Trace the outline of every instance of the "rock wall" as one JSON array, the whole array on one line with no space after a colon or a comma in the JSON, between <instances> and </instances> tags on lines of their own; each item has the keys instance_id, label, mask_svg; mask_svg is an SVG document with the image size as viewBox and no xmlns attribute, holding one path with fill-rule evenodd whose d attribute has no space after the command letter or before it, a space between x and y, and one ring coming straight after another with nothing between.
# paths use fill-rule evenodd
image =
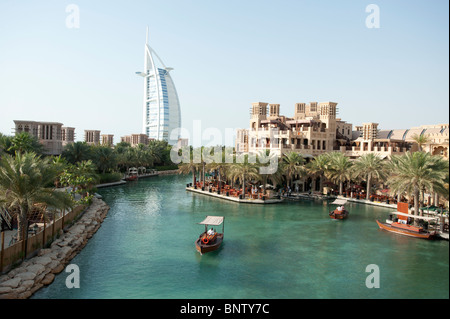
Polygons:
<instances>
[{"instance_id":1,"label":"rock wall","mask_svg":"<svg viewBox=\"0 0 450 319\"><path fill-rule=\"evenodd\" d=\"M13 269L6 274L0 277L0 299L24 299L28 298L39 289L53 282L55 275L63 271L71 259L86 245L88 241L99 228L107 213L110 207L100 199L94 198L92 203L77 222L59 238L52 242L50 248L40 250L37 256L23 262L17 268Z\"/></svg>"}]
</instances>

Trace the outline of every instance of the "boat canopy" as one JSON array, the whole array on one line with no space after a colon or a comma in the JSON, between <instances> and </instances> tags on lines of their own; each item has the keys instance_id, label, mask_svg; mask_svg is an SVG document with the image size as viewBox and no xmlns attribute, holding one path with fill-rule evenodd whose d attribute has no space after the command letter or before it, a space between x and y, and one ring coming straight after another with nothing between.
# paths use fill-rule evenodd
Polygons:
<instances>
[{"instance_id":1,"label":"boat canopy","mask_svg":"<svg viewBox=\"0 0 450 319\"><path fill-rule=\"evenodd\" d=\"M347 202L347 200L343 199L337 199L331 204L341 205L345 205Z\"/></svg>"},{"instance_id":2,"label":"boat canopy","mask_svg":"<svg viewBox=\"0 0 450 319\"><path fill-rule=\"evenodd\" d=\"M201 222L198 224L204 225L208 225L217 226L222 224L224 219L224 217L222 216L206 216L206 218Z\"/></svg>"},{"instance_id":3,"label":"boat canopy","mask_svg":"<svg viewBox=\"0 0 450 319\"><path fill-rule=\"evenodd\" d=\"M431 217L421 216L417 216L412 214L408 214L399 212L392 212L392 214L393 214L409 217L418 219L429 220L434 220L439 218L437 217Z\"/></svg>"}]
</instances>

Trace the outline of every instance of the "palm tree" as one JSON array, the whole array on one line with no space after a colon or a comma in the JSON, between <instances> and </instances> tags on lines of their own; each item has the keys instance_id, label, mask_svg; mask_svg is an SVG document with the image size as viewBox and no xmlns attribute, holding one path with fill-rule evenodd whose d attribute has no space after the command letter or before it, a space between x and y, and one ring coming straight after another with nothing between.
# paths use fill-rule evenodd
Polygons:
<instances>
[{"instance_id":1,"label":"palm tree","mask_svg":"<svg viewBox=\"0 0 450 319\"><path fill-rule=\"evenodd\" d=\"M391 175L387 182L394 191L405 191L414 196L414 214L419 216L420 200L420 192L423 190L449 196L445 187L445 180L448 175L449 162L437 156L433 156L429 153L419 152L412 153L408 152L404 155L400 156L392 156L390 163L390 167ZM416 218L414 222L417 226L418 222Z\"/></svg>"},{"instance_id":2,"label":"palm tree","mask_svg":"<svg viewBox=\"0 0 450 319\"><path fill-rule=\"evenodd\" d=\"M22 154L18 152L15 157L8 155L3 156L0 163L0 202L11 208L17 208L18 212L17 218L18 222L18 240L24 240L24 234L27 234L27 218L34 205L38 204L42 204L53 207L59 207L71 201L70 195L67 192L57 191L51 186L56 178L58 172L48 159L42 159L34 153L26 152Z\"/></svg>"},{"instance_id":3,"label":"palm tree","mask_svg":"<svg viewBox=\"0 0 450 319\"><path fill-rule=\"evenodd\" d=\"M235 182L238 178L239 180L242 184L242 188L244 197L245 199L245 183L246 177L250 179L259 179L258 169L256 165L257 164L248 163L247 154L245 157L244 163L237 163L231 164L230 171L229 173L231 178L235 180Z\"/></svg>"},{"instance_id":4,"label":"palm tree","mask_svg":"<svg viewBox=\"0 0 450 319\"><path fill-rule=\"evenodd\" d=\"M66 159L69 163L74 164L81 161L90 159L91 151L91 147L85 142L74 142L76 143L71 143L65 146L65 147L62 153L62 157Z\"/></svg>"},{"instance_id":5,"label":"palm tree","mask_svg":"<svg viewBox=\"0 0 450 319\"><path fill-rule=\"evenodd\" d=\"M352 162L345 155L340 152L332 152L327 154L329 156L330 164L325 172L325 176L332 181L339 184L339 194L342 195L343 193L343 182L351 180L352 168Z\"/></svg>"},{"instance_id":6,"label":"palm tree","mask_svg":"<svg viewBox=\"0 0 450 319\"><path fill-rule=\"evenodd\" d=\"M411 138L417 143L419 147L419 151L422 151L422 146L430 142L430 140L429 136L423 134L419 135L418 134L414 134Z\"/></svg>"},{"instance_id":7,"label":"palm tree","mask_svg":"<svg viewBox=\"0 0 450 319\"><path fill-rule=\"evenodd\" d=\"M0 157L1 159L2 153L8 153L12 155L14 154L8 150L12 147L12 139L13 137L5 135L4 136L1 132L0 135Z\"/></svg>"},{"instance_id":8,"label":"palm tree","mask_svg":"<svg viewBox=\"0 0 450 319\"><path fill-rule=\"evenodd\" d=\"M263 194L266 194L266 187L269 176L271 180L276 183L280 183L282 180L282 171L280 163L280 158L276 154L272 153L267 154L267 151L260 151L257 157L257 164L259 169L259 173L263 186ZM263 162L260 160L264 158Z\"/></svg>"},{"instance_id":9,"label":"palm tree","mask_svg":"<svg viewBox=\"0 0 450 319\"><path fill-rule=\"evenodd\" d=\"M179 174L187 174L192 173L193 177L193 184L195 187L196 181L196 173L198 166L198 164L194 163L191 161L187 163L183 163L179 165L179 171L178 169Z\"/></svg>"},{"instance_id":10,"label":"palm tree","mask_svg":"<svg viewBox=\"0 0 450 319\"><path fill-rule=\"evenodd\" d=\"M326 171L327 171L330 164L330 157L326 154L321 154L318 156L312 161L308 163L306 168L308 173L312 175L314 177L320 177L320 190L322 193L323 185L323 177Z\"/></svg>"},{"instance_id":11,"label":"palm tree","mask_svg":"<svg viewBox=\"0 0 450 319\"><path fill-rule=\"evenodd\" d=\"M38 154L42 153L43 147L43 145L39 143L39 142L36 137L33 136L26 132L21 132L13 137L11 140L11 145L8 150L13 153L16 152L22 153L27 152L33 152L37 154Z\"/></svg>"},{"instance_id":12,"label":"palm tree","mask_svg":"<svg viewBox=\"0 0 450 319\"><path fill-rule=\"evenodd\" d=\"M374 153L369 153L363 155L356 160L353 165L354 176L358 178L362 178L367 183L366 198L368 200L370 199L371 191L371 186L374 180L381 181L385 181L387 173L385 163L381 157Z\"/></svg>"},{"instance_id":13,"label":"palm tree","mask_svg":"<svg viewBox=\"0 0 450 319\"><path fill-rule=\"evenodd\" d=\"M293 178L298 175L301 175L306 172L304 166L305 160L301 154L294 152L290 152L283 155L281 159L281 169L283 173L286 177L288 184L288 186L291 186Z\"/></svg>"},{"instance_id":14,"label":"palm tree","mask_svg":"<svg viewBox=\"0 0 450 319\"><path fill-rule=\"evenodd\" d=\"M98 171L104 174L108 171L113 171L116 169L117 165L117 153L111 148L107 146L100 146L93 148L93 153L94 161L97 167Z\"/></svg>"}]
</instances>

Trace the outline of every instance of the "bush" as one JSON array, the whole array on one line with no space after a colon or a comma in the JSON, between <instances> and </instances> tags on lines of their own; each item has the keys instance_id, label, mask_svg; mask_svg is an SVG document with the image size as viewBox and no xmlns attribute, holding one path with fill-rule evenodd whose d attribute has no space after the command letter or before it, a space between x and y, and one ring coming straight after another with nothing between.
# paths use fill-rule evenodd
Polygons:
<instances>
[{"instance_id":1,"label":"bush","mask_svg":"<svg viewBox=\"0 0 450 319\"><path fill-rule=\"evenodd\" d=\"M101 184L106 183L110 183L120 181L122 178L123 177L121 173L117 172L113 172L115 173L111 173L99 174L99 183Z\"/></svg>"}]
</instances>

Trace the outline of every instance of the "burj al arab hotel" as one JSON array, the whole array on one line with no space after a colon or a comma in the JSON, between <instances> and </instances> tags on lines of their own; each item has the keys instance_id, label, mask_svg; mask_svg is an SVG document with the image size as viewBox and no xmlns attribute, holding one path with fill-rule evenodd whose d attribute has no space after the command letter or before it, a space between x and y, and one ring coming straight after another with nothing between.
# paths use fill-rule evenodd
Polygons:
<instances>
[{"instance_id":1,"label":"burj al arab hotel","mask_svg":"<svg viewBox=\"0 0 450 319\"><path fill-rule=\"evenodd\" d=\"M170 73L174 68L166 67L161 59L152 48L148 45L148 26L147 29L145 51L144 72L135 72L144 78L143 124L143 133L156 140L165 140L171 145L175 145L180 137L181 117L180 105L178 95L173 81L170 75Z\"/></svg>"}]
</instances>

